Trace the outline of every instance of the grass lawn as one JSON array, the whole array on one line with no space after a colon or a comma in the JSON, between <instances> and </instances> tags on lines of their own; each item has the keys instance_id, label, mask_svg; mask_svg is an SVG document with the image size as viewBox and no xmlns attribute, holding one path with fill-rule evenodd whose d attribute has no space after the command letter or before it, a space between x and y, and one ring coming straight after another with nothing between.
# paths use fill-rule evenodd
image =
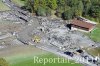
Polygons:
<instances>
[{"instance_id":1,"label":"grass lawn","mask_svg":"<svg viewBox=\"0 0 100 66\"><path fill-rule=\"evenodd\" d=\"M93 41L98 42L100 42L100 24L98 24L95 29L90 32L92 33L85 33L86 35L90 37Z\"/></svg>"},{"instance_id":2,"label":"grass lawn","mask_svg":"<svg viewBox=\"0 0 100 66\"><path fill-rule=\"evenodd\" d=\"M100 24L97 25L97 26L92 32L87 34L92 40L96 42L100 42ZM86 49L86 50L88 53L94 56L98 56L98 53L100 56L100 46L99 48L89 49L90 50Z\"/></svg>"},{"instance_id":3,"label":"grass lawn","mask_svg":"<svg viewBox=\"0 0 100 66\"><path fill-rule=\"evenodd\" d=\"M10 10L11 9L7 6L0 0L0 11Z\"/></svg>"},{"instance_id":4,"label":"grass lawn","mask_svg":"<svg viewBox=\"0 0 100 66\"><path fill-rule=\"evenodd\" d=\"M11 47L6 49L5 48L3 52L3 50L1 51L0 52L0 56L6 59L6 60L9 64L9 66L82 66L82 65L77 63L75 64L70 64L75 62L74 61L70 61L68 62L70 63L56 63L58 62L52 63L48 63L45 65L42 63L34 63L34 56L38 56L40 58L58 58L58 56L53 54L39 49L32 46L19 46L17 47ZM66 60L67 62L69 61L68 60Z\"/></svg>"},{"instance_id":5,"label":"grass lawn","mask_svg":"<svg viewBox=\"0 0 100 66\"><path fill-rule=\"evenodd\" d=\"M12 59L16 59L15 60L16 63L10 64L10 66L83 66L80 64L76 64L78 63L72 64L70 63L75 63L73 61L69 61L69 63L58 63L56 59L56 62L54 63L46 63L45 65L42 63L34 63L34 56L28 56L30 57L26 56L28 57L22 57L18 59L16 58L14 58ZM52 54L45 54L43 55L38 55L39 58L49 58L47 59L52 58L57 58L57 56ZM19 59L19 62L17 62L16 61L17 60L18 61ZM67 60L65 61L67 62Z\"/></svg>"},{"instance_id":6,"label":"grass lawn","mask_svg":"<svg viewBox=\"0 0 100 66\"><path fill-rule=\"evenodd\" d=\"M89 34L90 38L97 42L100 42L100 28L97 28L95 29Z\"/></svg>"},{"instance_id":7,"label":"grass lawn","mask_svg":"<svg viewBox=\"0 0 100 66\"><path fill-rule=\"evenodd\" d=\"M100 47L98 48L96 48L87 50L89 54L94 55L92 56L97 56L100 55ZM99 57L100 57L100 56L99 56Z\"/></svg>"},{"instance_id":8,"label":"grass lawn","mask_svg":"<svg viewBox=\"0 0 100 66\"><path fill-rule=\"evenodd\" d=\"M19 6L24 6L24 4L25 2L21 0L12 0L12 2Z\"/></svg>"}]
</instances>

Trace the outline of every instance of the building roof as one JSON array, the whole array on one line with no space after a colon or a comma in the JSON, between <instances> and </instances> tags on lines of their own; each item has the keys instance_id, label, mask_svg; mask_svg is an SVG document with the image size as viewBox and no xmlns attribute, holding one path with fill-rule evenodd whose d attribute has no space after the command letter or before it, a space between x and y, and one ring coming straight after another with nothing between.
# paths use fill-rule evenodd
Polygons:
<instances>
[{"instance_id":1,"label":"building roof","mask_svg":"<svg viewBox=\"0 0 100 66\"><path fill-rule=\"evenodd\" d=\"M89 23L96 24L98 24L96 22L92 21L90 21L90 20L83 17L77 17L78 19Z\"/></svg>"},{"instance_id":2,"label":"building roof","mask_svg":"<svg viewBox=\"0 0 100 66\"><path fill-rule=\"evenodd\" d=\"M86 28L90 28L89 29L93 27L94 25L94 24L82 21L75 19L74 19L71 24L75 25Z\"/></svg>"}]
</instances>

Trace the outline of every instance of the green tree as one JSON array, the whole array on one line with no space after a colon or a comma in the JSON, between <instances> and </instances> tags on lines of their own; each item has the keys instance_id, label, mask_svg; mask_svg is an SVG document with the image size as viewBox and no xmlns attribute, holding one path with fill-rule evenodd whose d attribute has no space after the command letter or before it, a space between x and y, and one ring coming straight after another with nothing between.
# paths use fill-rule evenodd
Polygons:
<instances>
[{"instance_id":1,"label":"green tree","mask_svg":"<svg viewBox=\"0 0 100 66\"><path fill-rule=\"evenodd\" d=\"M83 0L84 10L83 8L84 15L87 15L89 11L92 4L90 0Z\"/></svg>"},{"instance_id":2,"label":"green tree","mask_svg":"<svg viewBox=\"0 0 100 66\"><path fill-rule=\"evenodd\" d=\"M34 4L33 7L34 5L34 9L36 12L38 8L40 4L39 5L39 0L34 0L34 2L33 0Z\"/></svg>"},{"instance_id":3,"label":"green tree","mask_svg":"<svg viewBox=\"0 0 100 66\"><path fill-rule=\"evenodd\" d=\"M37 15L40 16L46 16L46 12L45 8L44 8L40 6L41 7L38 7L37 11Z\"/></svg>"},{"instance_id":4,"label":"green tree","mask_svg":"<svg viewBox=\"0 0 100 66\"><path fill-rule=\"evenodd\" d=\"M48 7L46 7L46 16L51 16L51 9Z\"/></svg>"},{"instance_id":5,"label":"green tree","mask_svg":"<svg viewBox=\"0 0 100 66\"><path fill-rule=\"evenodd\" d=\"M34 11L34 5L33 0L25 0L25 8L31 12L33 13Z\"/></svg>"},{"instance_id":6,"label":"green tree","mask_svg":"<svg viewBox=\"0 0 100 66\"><path fill-rule=\"evenodd\" d=\"M95 18L99 18L100 16L100 8L97 4L97 6L92 6L89 12L90 16L94 17Z\"/></svg>"},{"instance_id":7,"label":"green tree","mask_svg":"<svg viewBox=\"0 0 100 66\"><path fill-rule=\"evenodd\" d=\"M56 16L61 17L63 12L65 11L65 0L57 0L57 4L58 6L56 12Z\"/></svg>"},{"instance_id":8,"label":"green tree","mask_svg":"<svg viewBox=\"0 0 100 66\"><path fill-rule=\"evenodd\" d=\"M56 16L61 18L62 16L63 11L64 12L63 8L57 8L56 15Z\"/></svg>"},{"instance_id":9,"label":"green tree","mask_svg":"<svg viewBox=\"0 0 100 66\"><path fill-rule=\"evenodd\" d=\"M62 17L64 20L68 20L73 18L73 13L71 9L66 10L62 15Z\"/></svg>"},{"instance_id":10,"label":"green tree","mask_svg":"<svg viewBox=\"0 0 100 66\"><path fill-rule=\"evenodd\" d=\"M79 3L79 0L68 0L68 4L70 7L74 7L78 5L77 4Z\"/></svg>"},{"instance_id":11,"label":"green tree","mask_svg":"<svg viewBox=\"0 0 100 66\"><path fill-rule=\"evenodd\" d=\"M83 10L83 5L82 1L79 1L77 8L78 11L77 16L82 16Z\"/></svg>"},{"instance_id":12,"label":"green tree","mask_svg":"<svg viewBox=\"0 0 100 66\"><path fill-rule=\"evenodd\" d=\"M65 0L57 0L58 8L60 9L64 9L65 5Z\"/></svg>"},{"instance_id":13,"label":"green tree","mask_svg":"<svg viewBox=\"0 0 100 66\"><path fill-rule=\"evenodd\" d=\"M59 7L62 6L66 5L65 4L65 0L57 0L57 3Z\"/></svg>"},{"instance_id":14,"label":"green tree","mask_svg":"<svg viewBox=\"0 0 100 66\"><path fill-rule=\"evenodd\" d=\"M93 6L94 5L100 5L100 0L90 0Z\"/></svg>"},{"instance_id":15,"label":"green tree","mask_svg":"<svg viewBox=\"0 0 100 66\"><path fill-rule=\"evenodd\" d=\"M39 0L39 6L41 6L45 8L46 8L47 2L46 4L46 0Z\"/></svg>"},{"instance_id":16,"label":"green tree","mask_svg":"<svg viewBox=\"0 0 100 66\"><path fill-rule=\"evenodd\" d=\"M57 8L57 0L47 0L47 3L48 7L49 7L54 10Z\"/></svg>"}]
</instances>

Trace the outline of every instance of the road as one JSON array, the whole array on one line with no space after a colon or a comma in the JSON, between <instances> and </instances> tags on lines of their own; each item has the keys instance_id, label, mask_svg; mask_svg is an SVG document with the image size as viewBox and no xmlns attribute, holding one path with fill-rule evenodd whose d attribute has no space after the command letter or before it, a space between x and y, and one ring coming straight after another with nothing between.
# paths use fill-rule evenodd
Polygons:
<instances>
[{"instance_id":1,"label":"road","mask_svg":"<svg viewBox=\"0 0 100 66\"><path fill-rule=\"evenodd\" d=\"M75 55L72 57L71 57L67 55L66 55L56 47L45 44L40 44L42 45L36 45L36 47L41 49L55 54L66 58L67 59L76 61L76 63L88 64L86 65L91 66L98 66L94 64L87 61L87 59L85 59L79 55ZM83 59L84 59L84 60L83 61Z\"/></svg>"}]
</instances>

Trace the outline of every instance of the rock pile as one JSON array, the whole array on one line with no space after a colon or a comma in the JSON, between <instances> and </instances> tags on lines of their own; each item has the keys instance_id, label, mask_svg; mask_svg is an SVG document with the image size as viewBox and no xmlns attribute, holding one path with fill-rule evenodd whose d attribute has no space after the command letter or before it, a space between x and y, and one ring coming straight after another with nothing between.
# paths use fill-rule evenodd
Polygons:
<instances>
[{"instance_id":1,"label":"rock pile","mask_svg":"<svg viewBox=\"0 0 100 66\"><path fill-rule=\"evenodd\" d=\"M42 40L47 40L48 43L57 47L66 47L67 51L69 49L82 48L87 47L91 47L96 44L94 43L96 42L94 42L82 33L77 31L70 31L70 29L66 27L63 23L64 22L61 22L57 20L58 21L50 20L49 20L45 18L39 18L40 20L40 27L43 32L44 32L45 36L44 35L45 39Z\"/></svg>"}]
</instances>

